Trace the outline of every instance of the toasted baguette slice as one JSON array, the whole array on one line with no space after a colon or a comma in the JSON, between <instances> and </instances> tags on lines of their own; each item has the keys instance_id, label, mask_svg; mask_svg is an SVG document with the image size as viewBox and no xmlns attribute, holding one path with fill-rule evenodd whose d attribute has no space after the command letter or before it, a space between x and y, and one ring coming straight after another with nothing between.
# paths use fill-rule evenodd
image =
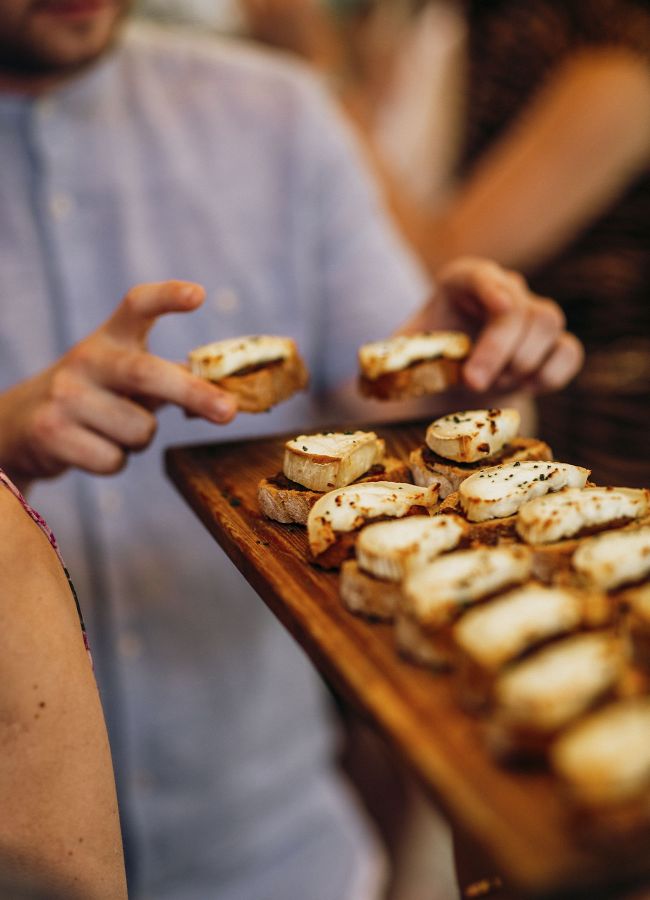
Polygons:
<instances>
[{"instance_id":1,"label":"toasted baguette slice","mask_svg":"<svg viewBox=\"0 0 650 900\"><path fill-rule=\"evenodd\" d=\"M525 461L547 461L552 459L552 450L547 444L539 439L515 437L497 452L488 459L473 463L455 463L438 456L426 445L416 448L409 456L409 463L414 483L424 486L434 483L439 483L441 500L456 491L465 479L488 466Z\"/></svg>"},{"instance_id":2,"label":"toasted baguette slice","mask_svg":"<svg viewBox=\"0 0 650 900\"><path fill-rule=\"evenodd\" d=\"M592 809L616 806L633 802L643 806L646 820L650 817L650 696L624 700L607 706L579 722L559 738L552 748L550 757L553 769L564 781L574 799Z\"/></svg>"},{"instance_id":3,"label":"toasted baguette slice","mask_svg":"<svg viewBox=\"0 0 650 900\"><path fill-rule=\"evenodd\" d=\"M298 483L291 481L281 472L269 479L262 479L258 486L258 503L263 514L270 519L285 524L292 523L306 525L310 510L325 493L311 490ZM405 483L411 483L410 471L406 463L394 457L386 457L383 462L373 465L371 469L352 483L361 483L375 481L385 481Z\"/></svg>"},{"instance_id":4,"label":"toasted baguette slice","mask_svg":"<svg viewBox=\"0 0 650 900\"><path fill-rule=\"evenodd\" d=\"M627 585L632 585L650 578L650 525L634 529L613 531L585 539L574 553L572 559L573 570L586 584L604 591L612 591Z\"/></svg>"},{"instance_id":5,"label":"toasted baguette slice","mask_svg":"<svg viewBox=\"0 0 650 900\"><path fill-rule=\"evenodd\" d=\"M346 559L353 555L356 538L360 529L371 521L383 518L400 518L408 515L430 514L436 511L438 504L438 487L422 488L409 484L379 481L350 485L324 494L311 509L307 523L308 537L312 561L325 568L336 568Z\"/></svg>"},{"instance_id":6,"label":"toasted baguette slice","mask_svg":"<svg viewBox=\"0 0 650 900\"><path fill-rule=\"evenodd\" d=\"M460 545L469 528L462 520L449 516L410 516L405 518L371 524L360 531L356 546L356 561L350 560L344 563L341 571L340 594L344 605L353 612L375 618L391 620L401 597L400 583L407 572Z\"/></svg>"},{"instance_id":7,"label":"toasted baguette slice","mask_svg":"<svg viewBox=\"0 0 650 900\"><path fill-rule=\"evenodd\" d=\"M459 497L462 508L470 522L482 522L497 518L503 518L516 514L523 503L535 497L566 487L584 487L591 471L585 468L558 462L536 462L528 461L490 467L467 478L459 487Z\"/></svg>"},{"instance_id":8,"label":"toasted baguette slice","mask_svg":"<svg viewBox=\"0 0 650 900\"><path fill-rule=\"evenodd\" d=\"M398 612L398 628L396 635L400 651L414 661L443 666L449 665L453 657L452 626L467 608L515 585L523 583L530 577L531 555L527 549L519 546L488 549L484 547L450 553L412 571L403 582L404 601Z\"/></svg>"},{"instance_id":9,"label":"toasted baguette slice","mask_svg":"<svg viewBox=\"0 0 650 900\"><path fill-rule=\"evenodd\" d=\"M626 591L619 596L619 600L628 611L628 617L627 621L633 646L635 662L645 670L650 673L650 581Z\"/></svg>"},{"instance_id":10,"label":"toasted baguette slice","mask_svg":"<svg viewBox=\"0 0 650 900\"><path fill-rule=\"evenodd\" d=\"M361 394L381 400L389 400L420 396L444 391L459 381L462 363L468 357L471 347L471 342L467 335L459 332L429 332L395 337L387 340L364 345L359 350L360 377L359 382Z\"/></svg>"},{"instance_id":11,"label":"toasted baguette slice","mask_svg":"<svg viewBox=\"0 0 650 900\"><path fill-rule=\"evenodd\" d=\"M540 650L522 662L516 664L496 679L493 690L494 708L491 715L488 736L491 748L498 756L513 757L539 756L544 753L555 735L605 699L614 698L623 679L630 655L629 643L612 630L571 636Z\"/></svg>"},{"instance_id":12,"label":"toasted baguette slice","mask_svg":"<svg viewBox=\"0 0 650 900\"><path fill-rule=\"evenodd\" d=\"M399 582L379 579L363 571L356 560L348 559L341 565L340 580L340 595L343 605L351 612L373 619L392 621L395 611L401 601L401 587Z\"/></svg>"},{"instance_id":13,"label":"toasted baguette slice","mask_svg":"<svg viewBox=\"0 0 650 900\"><path fill-rule=\"evenodd\" d=\"M553 638L581 629L601 627L611 621L613 612L612 606L604 594L557 587L551 588L532 582L467 612L454 627L453 636L457 651L458 684L462 703L466 708L479 709L489 702L495 677L508 665L528 651Z\"/></svg>"},{"instance_id":14,"label":"toasted baguette slice","mask_svg":"<svg viewBox=\"0 0 650 900\"><path fill-rule=\"evenodd\" d=\"M240 411L255 413L266 411L308 385L308 372L293 340L286 337L261 335L228 339L208 344L191 351L188 358L191 370L196 375L208 379L236 396Z\"/></svg>"}]
</instances>

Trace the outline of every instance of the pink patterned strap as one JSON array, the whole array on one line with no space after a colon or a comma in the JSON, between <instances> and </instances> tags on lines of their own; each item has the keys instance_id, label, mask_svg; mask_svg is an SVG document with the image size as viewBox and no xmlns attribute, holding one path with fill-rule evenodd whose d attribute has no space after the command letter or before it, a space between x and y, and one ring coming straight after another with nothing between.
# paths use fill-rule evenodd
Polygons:
<instances>
[{"instance_id":1,"label":"pink patterned strap","mask_svg":"<svg viewBox=\"0 0 650 900\"><path fill-rule=\"evenodd\" d=\"M0 483L4 484L20 502L26 512L41 529L48 539L60 562L69 584L74 599L78 614L85 647L90 657L90 651L83 617L77 595L69 573L62 558L56 538L47 523L39 513L30 506L19 490L8 477L1 468L0 471Z\"/></svg>"}]
</instances>

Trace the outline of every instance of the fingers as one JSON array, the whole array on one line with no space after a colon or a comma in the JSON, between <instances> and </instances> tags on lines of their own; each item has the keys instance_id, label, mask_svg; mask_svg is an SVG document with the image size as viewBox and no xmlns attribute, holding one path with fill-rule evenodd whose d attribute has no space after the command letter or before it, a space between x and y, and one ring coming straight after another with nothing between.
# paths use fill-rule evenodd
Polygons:
<instances>
[{"instance_id":1,"label":"fingers","mask_svg":"<svg viewBox=\"0 0 650 900\"><path fill-rule=\"evenodd\" d=\"M169 313L179 313L192 311L199 307L205 298L205 291L200 285L182 281L168 281L166 282L145 284L134 287L126 295L114 313L101 329L104 333L121 342L135 341L141 343L159 316Z\"/></svg>"},{"instance_id":2,"label":"fingers","mask_svg":"<svg viewBox=\"0 0 650 900\"><path fill-rule=\"evenodd\" d=\"M164 403L176 404L188 412L218 424L224 424L232 420L237 411L237 404L234 396L204 379L194 375L185 367L137 349L117 349L111 344L106 345L95 342L83 361L84 371L91 380L115 393L133 397L144 398L155 406Z\"/></svg>"},{"instance_id":3,"label":"fingers","mask_svg":"<svg viewBox=\"0 0 650 900\"><path fill-rule=\"evenodd\" d=\"M51 391L53 402L58 405L67 420L101 435L119 447L131 451L143 450L150 444L157 430L157 421L155 416L140 404L76 377L67 370L62 370L54 377Z\"/></svg>"},{"instance_id":4,"label":"fingers","mask_svg":"<svg viewBox=\"0 0 650 900\"><path fill-rule=\"evenodd\" d=\"M531 377L526 385L532 391L538 393L552 392L563 388L578 373L584 361L584 349L580 341L572 333L564 332L558 339L554 348L535 374Z\"/></svg>"},{"instance_id":5,"label":"fingers","mask_svg":"<svg viewBox=\"0 0 650 900\"><path fill-rule=\"evenodd\" d=\"M69 419L60 408L53 404L41 406L34 416L32 422L33 446L43 448L40 452L36 451L35 456L43 458L36 461L41 476L55 475L69 467L74 467L96 474L114 474L124 467L127 456L126 451L110 440Z\"/></svg>"}]
</instances>

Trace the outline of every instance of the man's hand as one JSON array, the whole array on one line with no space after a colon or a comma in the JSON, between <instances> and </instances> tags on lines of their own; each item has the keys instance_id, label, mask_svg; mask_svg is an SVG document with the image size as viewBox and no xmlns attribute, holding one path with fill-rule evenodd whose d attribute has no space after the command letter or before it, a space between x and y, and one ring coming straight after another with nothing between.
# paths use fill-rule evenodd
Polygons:
<instances>
[{"instance_id":1,"label":"man's hand","mask_svg":"<svg viewBox=\"0 0 650 900\"><path fill-rule=\"evenodd\" d=\"M521 389L534 393L541 393L560 389L575 376L583 362L584 352L581 344L575 336L565 330L565 316L555 301L537 296L530 291L523 277L490 261L465 256L444 266L437 274L437 290L432 300L403 330L451 329L465 331L474 338L474 349L464 367L463 376L467 387L476 392L491 390L506 393Z\"/></svg>"},{"instance_id":2,"label":"man's hand","mask_svg":"<svg viewBox=\"0 0 650 900\"><path fill-rule=\"evenodd\" d=\"M92 334L74 346L50 368L10 389L0 396L0 463L22 487L33 479L56 476L70 466L99 474L114 474L125 465L129 453L146 448L154 437L157 422L153 411L167 403L174 403L190 413L220 424L230 421L236 413L236 401L230 394L193 375L182 366L147 353L147 336L158 317L164 314L193 311L203 303L204 291L198 284L172 281L135 287L127 294L111 317Z\"/></svg>"}]
</instances>

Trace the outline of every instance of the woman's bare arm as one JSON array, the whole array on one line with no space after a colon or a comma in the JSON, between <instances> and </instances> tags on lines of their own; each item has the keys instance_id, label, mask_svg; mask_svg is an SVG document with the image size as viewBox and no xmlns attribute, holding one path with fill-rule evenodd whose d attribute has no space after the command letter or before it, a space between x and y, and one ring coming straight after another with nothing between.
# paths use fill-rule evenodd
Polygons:
<instances>
[{"instance_id":1,"label":"woman's bare arm","mask_svg":"<svg viewBox=\"0 0 650 900\"><path fill-rule=\"evenodd\" d=\"M48 540L10 492L0 485L0 844L0 897L15 900L25 897L53 900L120 900L127 897L120 832L110 753L97 689L83 641L74 601L64 573Z\"/></svg>"}]
</instances>

